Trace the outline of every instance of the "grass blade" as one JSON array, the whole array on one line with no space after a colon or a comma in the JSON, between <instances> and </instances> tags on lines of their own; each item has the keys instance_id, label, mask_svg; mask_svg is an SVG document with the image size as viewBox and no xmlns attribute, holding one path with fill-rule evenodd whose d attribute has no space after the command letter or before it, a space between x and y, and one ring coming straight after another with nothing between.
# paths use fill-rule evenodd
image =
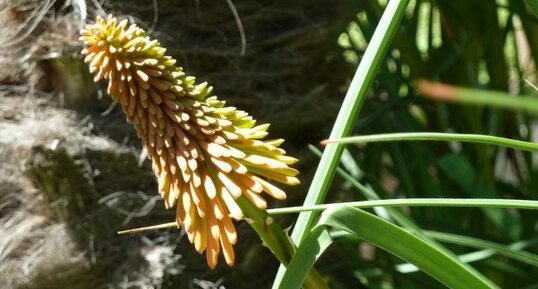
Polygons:
<instances>
[{"instance_id":1,"label":"grass blade","mask_svg":"<svg viewBox=\"0 0 538 289\"><path fill-rule=\"evenodd\" d=\"M458 259L463 262L468 263L474 262L486 259L496 255L496 251L492 249L485 249L460 255L458 255ZM505 247L514 252L516 252L529 247L534 246L538 243L538 238L534 238L526 240L518 241L505 246ZM405 264L400 264L395 267L395 270L399 272L404 274L416 272L420 270L415 266L406 262ZM333 234L330 235L333 236Z\"/></svg>"},{"instance_id":2,"label":"grass blade","mask_svg":"<svg viewBox=\"0 0 538 289\"><path fill-rule=\"evenodd\" d=\"M497 254L532 265L538 267L538 255L529 252L521 251L516 251L504 245L492 242L471 237L453 234L438 232L429 231L425 231L426 235L437 240L442 242L460 245L470 247L481 249L489 249L493 250Z\"/></svg>"},{"instance_id":3,"label":"grass blade","mask_svg":"<svg viewBox=\"0 0 538 289\"><path fill-rule=\"evenodd\" d=\"M368 200L380 200L380 198L372 189L362 185L359 181L355 179L343 169L337 166L336 172L348 182ZM393 220L405 228L419 230L421 229L411 220L393 208L388 207L386 208L382 208L384 213L388 214ZM314 146L310 144L309 148L315 155L321 156L321 152ZM426 236L423 237L427 238Z\"/></svg>"},{"instance_id":4,"label":"grass blade","mask_svg":"<svg viewBox=\"0 0 538 289\"><path fill-rule=\"evenodd\" d=\"M497 145L527 151L538 152L538 144L506 138L494 136L474 134L439 133L431 132L421 132L419 133L395 133L348 137L339 139L331 139L321 142L325 144L334 143L344 144L357 143L381 142L408 141L421 140L432 141L454 141L478 143Z\"/></svg>"},{"instance_id":5,"label":"grass blade","mask_svg":"<svg viewBox=\"0 0 538 289\"><path fill-rule=\"evenodd\" d=\"M281 282L278 288L281 289L299 289L303 283L310 268L312 268L315 262L328 247L332 243L332 239L325 226L318 226L311 230L305 237L298 248L293 258L286 269Z\"/></svg>"},{"instance_id":6,"label":"grass blade","mask_svg":"<svg viewBox=\"0 0 538 289\"><path fill-rule=\"evenodd\" d=\"M393 0L388 3L376 29L352 80L341 107L329 138L341 138L349 135L364 101L368 90L396 31L402 19L409 0ZM323 154L304 202L305 205L310 205L319 204L323 202L333 177L338 162L343 150L343 145L336 144L327 147ZM297 244L303 239L304 235L312 226L317 215L313 212L305 212L299 216L291 236L292 240ZM284 268L281 264L272 288L278 288L280 282L283 275Z\"/></svg>"},{"instance_id":7,"label":"grass blade","mask_svg":"<svg viewBox=\"0 0 538 289\"><path fill-rule=\"evenodd\" d=\"M347 231L377 246L415 265L423 271L441 282L450 288L459 289L465 289L469 288L480 289L498 288L498 287L471 267L444 253L420 238L397 226L380 218L359 209L353 208L336 208L325 211L319 223L341 230Z\"/></svg>"},{"instance_id":8,"label":"grass blade","mask_svg":"<svg viewBox=\"0 0 538 289\"><path fill-rule=\"evenodd\" d=\"M368 208L381 207L404 206L422 206L461 207L501 208L505 209L508 208L521 209L538 210L538 201L526 200L504 199L483 199L435 198L409 198L405 199L391 199L363 201L335 203L307 206L300 206L280 208L270 209L266 212L271 215L298 213L308 211L323 211L328 209L351 208Z\"/></svg>"},{"instance_id":9,"label":"grass blade","mask_svg":"<svg viewBox=\"0 0 538 289\"><path fill-rule=\"evenodd\" d=\"M457 255L457 257L461 262L468 263L475 262L486 259L499 254L499 251L494 248L484 244L473 245L462 241L462 245L478 248L487 248L478 251ZM538 237L526 240L519 241L506 245L500 245L506 250L508 250L512 253L517 253L526 248L534 246L538 243ZM395 270L400 273L406 274L413 273L420 271L417 267L409 263L395 265ZM348 232L342 231L330 232L330 235L333 240L344 237L349 238L358 238L358 237ZM424 234L437 239L434 233L438 232L426 231L420 231ZM537 257L533 256L527 260L530 262L522 261L526 263L535 262ZM410 230L409 231L416 235L416 231ZM446 241L440 238L437 240ZM446 243L451 243L447 239ZM447 233L439 233L443 235ZM521 252L525 254L529 252ZM536 254L528 253L534 255Z\"/></svg>"},{"instance_id":10,"label":"grass blade","mask_svg":"<svg viewBox=\"0 0 538 289\"><path fill-rule=\"evenodd\" d=\"M394 0L389 2L372 38L366 50L362 60L354 76L346 95L329 138L340 138L349 135L357 117L370 85L387 50L401 20L402 19L409 0ZM343 149L343 145L335 144L337 145L327 146L323 154L304 203L306 205L318 204L323 202L330 184ZM304 234L312 225L315 219L316 215L312 213L306 213L299 216L292 234L292 240L298 243L302 238Z\"/></svg>"}]
</instances>

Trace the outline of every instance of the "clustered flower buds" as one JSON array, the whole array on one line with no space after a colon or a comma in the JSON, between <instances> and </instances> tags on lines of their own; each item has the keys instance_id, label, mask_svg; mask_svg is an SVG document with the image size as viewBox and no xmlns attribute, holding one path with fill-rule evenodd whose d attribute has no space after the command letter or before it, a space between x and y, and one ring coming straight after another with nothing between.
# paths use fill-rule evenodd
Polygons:
<instances>
[{"instance_id":1,"label":"clustered flower buds","mask_svg":"<svg viewBox=\"0 0 538 289\"><path fill-rule=\"evenodd\" d=\"M83 53L96 82L102 79L108 80L107 92L121 105L129 122L133 123L152 161L153 170L157 177L160 192L168 209L176 205L176 221L179 226L183 225L190 241L199 253L206 252L207 264L214 269L221 251L227 264L234 265L233 246L238 239L231 217L238 220L244 216L235 199L243 196L260 209L265 209L267 204L262 196L263 192L279 200L285 199L285 193L266 180L271 180L290 185L298 185L298 171L288 166L298 160L285 155L285 151L279 148L283 140L263 140L266 136L269 125L255 125L256 121L245 112L232 107L225 106L225 102L211 95L212 88L206 82L197 84L194 77L186 76L181 67L175 66L176 60L165 54L166 49L161 47L157 40L151 40L142 29L133 24L129 25L126 20L118 23L115 17L109 16L106 20L98 16L95 24L88 25L81 32L81 40L86 46Z\"/></svg>"}]
</instances>

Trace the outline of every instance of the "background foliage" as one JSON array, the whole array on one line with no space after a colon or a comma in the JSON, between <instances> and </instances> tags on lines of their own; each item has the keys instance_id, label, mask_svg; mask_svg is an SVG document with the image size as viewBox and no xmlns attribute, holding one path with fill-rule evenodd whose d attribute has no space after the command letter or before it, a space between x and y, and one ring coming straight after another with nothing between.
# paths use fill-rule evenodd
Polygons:
<instances>
[{"instance_id":1,"label":"background foliage","mask_svg":"<svg viewBox=\"0 0 538 289\"><path fill-rule=\"evenodd\" d=\"M173 0L149 1L24 1L2 1L2 53L0 75L2 106L0 128L1 157L0 211L2 234L0 240L0 282L15 288L165 288L233 288L270 287L277 264L246 225L242 223L237 266L208 272L206 265L176 230L117 238L116 229L168 222L174 213L163 211L149 167L140 154L141 145L119 109L92 84L78 58L77 28L85 21L82 8L86 7L89 19L102 10L131 19L152 32L187 71L214 85L217 96L252 113L262 122L272 122L271 135L288 139L285 149L301 160L302 187L293 189L286 205L301 204L319 158L307 148L328 135L345 90L387 3L381 0L349 1L234 1L246 34L246 54L241 56L240 34L227 2ZM534 116L522 112L479 105L449 104L422 98L429 91L416 92L416 80L427 79L464 87L501 91L513 96L537 94L528 83L537 83L535 59L538 55L538 20L522 0L474 1L414 1L409 6L362 110L353 134L432 131L488 134L536 142ZM536 199L537 178L536 161L531 153L478 144L415 142L349 146L340 163L347 173L385 198L436 197ZM444 288L424 273L407 272L398 259L358 239L342 237L323 256L317 267L334 288ZM528 251L536 253L536 211L417 207L401 210L424 229L451 233L506 244L528 239ZM495 255L472 264L503 288L536 288L537 267ZM358 200L364 198L347 179L336 177L327 202ZM460 255L474 251L468 246L447 245ZM279 218L282 224L292 225L293 217Z\"/></svg>"},{"instance_id":2,"label":"background foliage","mask_svg":"<svg viewBox=\"0 0 538 289\"><path fill-rule=\"evenodd\" d=\"M466 106L440 103L422 99L415 89L414 82L423 78L460 86L505 91L513 95L535 93L526 81L535 82L535 57L533 28L537 20L522 1L493 1L481 2L449 1L417 1L408 6L407 17L393 42L393 50L382 67L372 92L372 100L366 102L356 128L357 134L431 131L486 134L533 141L533 117L520 112L489 108L479 105ZM354 163L363 169L359 175L364 182L370 184L382 198L407 197L458 197L517 198L536 199L534 190L536 170L530 153L477 144L427 143L398 143L369 145L364 148L350 148ZM535 235L536 212L519 212L488 209L414 208L406 212L423 228L482 238L502 243L531 238ZM383 6L376 1L366 1L364 9L359 12L356 20L351 22L339 40L348 61L358 61ZM473 264L503 288L522 288L535 283L536 268L500 258L492 258ZM428 287L440 286L420 274L387 273L395 261L378 251L372 263L387 268L376 273L378 286L388 280L399 288ZM363 267L354 274L370 284L376 279L366 273L374 274L371 265L351 259L351 267ZM453 251L460 254L470 252L468 247L449 246ZM357 242L343 241L345 246L356 246Z\"/></svg>"}]
</instances>

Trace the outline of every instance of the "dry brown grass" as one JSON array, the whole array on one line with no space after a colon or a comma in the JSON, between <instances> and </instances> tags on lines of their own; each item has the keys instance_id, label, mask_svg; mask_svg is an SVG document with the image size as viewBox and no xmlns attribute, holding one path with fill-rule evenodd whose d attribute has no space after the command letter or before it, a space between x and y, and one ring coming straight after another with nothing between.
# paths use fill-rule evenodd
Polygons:
<instances>
[{"instance_id":1,"label":"dry brown grass","mask_svg":"<svg viewBox=\"0 0 538 289\"><path fill-rule=\"evenodd\" d=\"M178 231L158 232L146 236L115 237L115 230L170 221L174 216L162 214L161 201L157 196L156 185L147 161L139 168L140 144L135 141L134 132L124 121L124 116L104 98L95 97L95 89L87 78L87 71L77 56L79 51L78 30L87 19L92 19L101 10L90 0L26 0L14 1L0 0L0 183L0 283L15 288L165 288L166 282L187 288L216 288L221 284L230 288L251 288L250 280L267 287L273 276L266 272L277 265L261 245L251 245L259 240L240 224L239 231L244 241L237 245L239 264L231 272L219 267L210 274L202 262L185 243ZM241 43L235 20L226 3L215 4L211 1L159 0L158 21L153 23L152 0L105 1L103 8L109 13L131 18L144 28L155 27L154 33L189 72L215 85L215 93L232 104L252 112L261 122L272 122L271 135L290 139L286 148L303 160L305 143L318 140L334 116L348 70L334 48L337 35L350 12L346 6L319 0L295 1L234 1L245 31L247 44L245 56L240 55ZM309 163L304 161L300 169L308 174ZM302 197L291 193L290 201L296 201ZM48 182L55 183L51 188L43 185ZM73 186L75 179L84 185ZM187 263L187 270L178 275L183 267Z\"/></svg>"}]
</instances>

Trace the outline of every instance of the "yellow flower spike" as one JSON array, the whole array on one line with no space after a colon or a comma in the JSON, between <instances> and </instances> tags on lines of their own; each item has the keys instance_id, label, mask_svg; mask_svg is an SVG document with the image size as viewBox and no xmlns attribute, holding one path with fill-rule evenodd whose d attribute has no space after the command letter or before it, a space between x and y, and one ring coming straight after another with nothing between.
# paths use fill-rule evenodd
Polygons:
<instances>
[{"instance_id":1,"label":"yellow flower spike","mask_svg":"<svg viewBox=\"0 0 538 289\"><path fill-rule=\"evenodd\" d=\"M291 185L298 184L298 171L288 166L296 162L294 158L285 155L285 151L279 148L283 139L262 141L267 135L268 124L256 125L256 121L245 112L232 107L227 107L224 102L211 95L212 88L205 82L197 84L194 77L186 76L181 67L175 66L176 60L165 55L166 49L160 47L159 42L146 36L145 31L135 25L129 25L126 20L119 22L111 15L106 19L98 17L95 24L88 25L82 30L80 39L87 47L82 51L96 82L102 79L108 80L107 91L122 107L129 122L133 123L152 161L152 167L159 184L158 188L167 208L176 207L176 222L178 226L184 226L189 240L200 254L205 251L209 268L215 268L220 252L229 266L233 265L235 258L233 246L237 241L237 235L231 217L239 221L244 215L236 200L242 196L261 210L268 205L260 193L264 192L280 201L286 198L284 191L269 183L267 179Z\"/></svg>"}]
</instances>

